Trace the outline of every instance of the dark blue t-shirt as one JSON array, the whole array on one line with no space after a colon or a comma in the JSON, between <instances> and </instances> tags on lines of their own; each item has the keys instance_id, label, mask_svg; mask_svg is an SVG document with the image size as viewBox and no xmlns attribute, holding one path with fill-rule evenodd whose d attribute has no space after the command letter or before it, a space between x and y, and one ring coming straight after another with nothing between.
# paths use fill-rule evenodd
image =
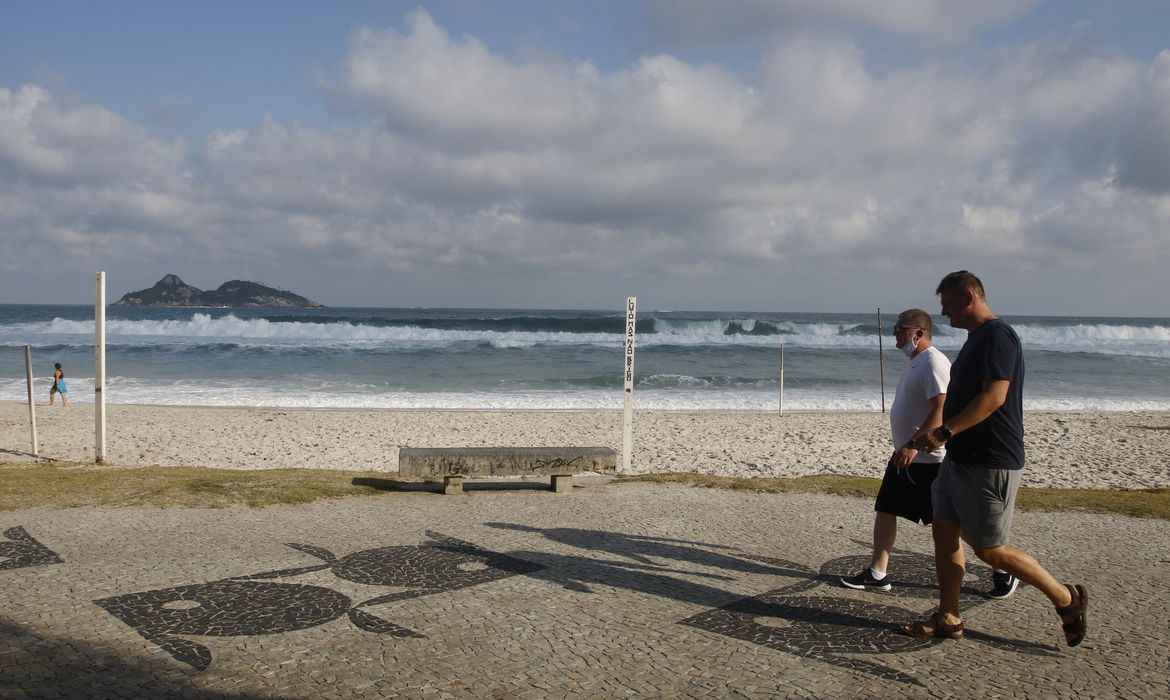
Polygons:
<instances>
[{"instance_id":1,"label":"dark blue t-shirt","mask_svg":"<svg viewBox=\"0 0 1170 700\"><path fill-rule=\"evenodd\" d=\"M999 319L993 319L971 331L952 366L943 413L944 422L957 415L982 391L984 380L1011 380L1005 403L979 424L954 436L946 445L947 456L957 464L1007 469L1021 469L1025 463L1022 398L1025 369L1021 343L1012 326Z\"/></svg>"}]
</instances>

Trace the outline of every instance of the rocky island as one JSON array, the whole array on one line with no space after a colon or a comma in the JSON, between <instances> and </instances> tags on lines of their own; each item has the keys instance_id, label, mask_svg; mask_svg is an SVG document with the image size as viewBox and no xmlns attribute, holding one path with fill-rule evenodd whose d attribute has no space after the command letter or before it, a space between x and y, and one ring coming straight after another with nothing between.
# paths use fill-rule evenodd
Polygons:
<instances>
[{"instance_id":1,"label":"rocky island","mask_svg":"<svg viewBox=\"0 0 1170 700\"><path fill-rule=\"evenodd\" d=\"M323 306L295 293L244 280L232 280L224 283L214 290L205 291L184 283L177 275L167 274L151 288L127 293L114 304L123 305L177 307L275 307L320 308Z\"/></svg>"}]
</instances>

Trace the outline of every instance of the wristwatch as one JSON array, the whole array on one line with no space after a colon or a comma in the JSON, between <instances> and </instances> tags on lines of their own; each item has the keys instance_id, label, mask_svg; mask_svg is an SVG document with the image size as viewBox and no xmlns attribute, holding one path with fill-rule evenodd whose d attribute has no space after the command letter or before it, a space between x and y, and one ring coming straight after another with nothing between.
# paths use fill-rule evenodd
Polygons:
<instances>
[{"instance_id":1,"label":"wristwatch","mask_svg":"<svg viewBox=\"0 0 1170 700\"><path fill-rule=\"evenodd\" d=\"M935 433L941 438L942 442L946 442L950 440L953 436L952 431L944 424L935 429Z\"/></svg>"}]
</instances>

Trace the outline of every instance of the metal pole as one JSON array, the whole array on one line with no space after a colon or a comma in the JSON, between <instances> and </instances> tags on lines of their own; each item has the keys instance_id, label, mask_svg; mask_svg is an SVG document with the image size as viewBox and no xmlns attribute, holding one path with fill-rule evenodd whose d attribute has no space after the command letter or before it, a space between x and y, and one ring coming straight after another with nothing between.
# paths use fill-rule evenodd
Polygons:
<instances>
[{"instance_id":1,"label":"metal pole","mask_svg":"<svg viewBox=\"0 0 1170 700\"><path fill-rule=\"evenodd\" d=\"M877 307L877 332L879 343L879 365L881 388L881 407L882 413L885 413L884 386L884 361L882 337L882 331L880 307Z\"/></svg>"},{"instance_id":2,"label":"metal pole","mask_svg":"<svg viewBox=\"0 0 1170 700\"><path fill-rule=\"evenodd\" d=\"M779 414L783 415L784 391L784 343L781 341L780 348L779 388Z\"/></svg>"},{"instance_id":3,"label":"metal pole","mask_svg":"<svg viewBox=\"0 0 1170 700\"><path fill-rule=\"evenodd\" d=\"M29 414L31 433L32 453L34 457L39 457L35 407L31 352L31 345L25 345L25 357Z\"/></svg>"},{"instance_id":4,"label":"metal pole","mask_svg":"<svg viewBox=\"0 0 1170 700\"><path fill-rule=\"evenodd\" d=\"M106 425L104 388L105 378L105 273L100 271L96 273L95 332L95 462L99 464L105 462L106 450Z\"/></svg>"},{"instance_id":5,"label":"metal pole","mask_svg":"<svg viewBox=\"0 0 1170 700\"><path fill-rule=\"evenodd\" d=\"M623 448L622 470L627 473L630 469L633 445L632 426L634 374L634 362L636 327L636 297L628 297L626 309L624 386Z\"/></svg>"}]
</instances>

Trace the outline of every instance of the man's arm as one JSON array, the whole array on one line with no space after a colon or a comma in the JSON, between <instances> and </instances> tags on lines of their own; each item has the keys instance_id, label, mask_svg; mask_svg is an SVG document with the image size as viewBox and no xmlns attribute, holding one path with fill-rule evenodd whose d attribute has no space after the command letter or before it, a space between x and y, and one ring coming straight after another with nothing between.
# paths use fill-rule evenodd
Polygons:
<instances>
[{"instance_id":1,"label":"man's arm","mask_svg":"<svg viewBox=\"0 0 1170 700\"><path fill-rule=\"evenodd\" d=\"M942 425L943 419L943 412L946 395L945 393L941 393L929 400L930 408L930 412L924 424L920 429L929 432Z\"/></svg>"},{"instance_id":2,"label":"man's arm","mask_svg":"<svg viewBox=\"0 0 1170 700\"><path fill-rule=\"evenodd\" d=\"M947 422L947 426L952 435L956 435L980 423L986 419L1006 402L1011 380L1003 379L996 380L983 380L983 391L971 400L962 411ZM945 443L932 427L929 432L924 430L915 436L917 446L921 449L935 449Z\"/></svg>"}]
</instances>

